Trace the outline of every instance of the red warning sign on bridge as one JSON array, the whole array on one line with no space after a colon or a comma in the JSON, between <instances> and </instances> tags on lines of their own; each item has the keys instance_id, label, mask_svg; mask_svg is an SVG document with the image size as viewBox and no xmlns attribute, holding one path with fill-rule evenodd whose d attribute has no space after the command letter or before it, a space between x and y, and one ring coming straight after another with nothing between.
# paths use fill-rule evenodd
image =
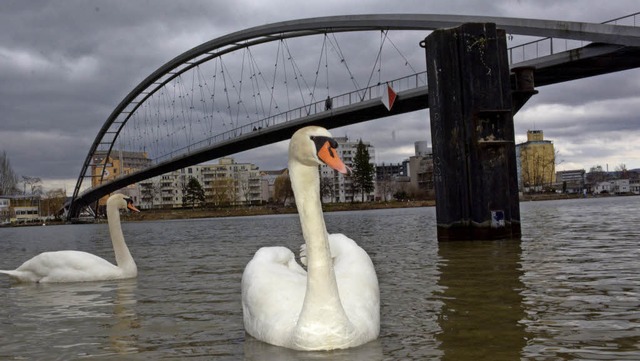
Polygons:
<instances>
[{"instance_id":1,"label":"red warning sign on bridge","mask_svg":"<svg viewBox=\"0 0 640 361\"><path fill-rule=\"evenodd\" d=\"M393 89L388 83L387 86L382 96L382 102L388 110L391 110L397 96L396 92Z\"/></svg>"}]
</instances>

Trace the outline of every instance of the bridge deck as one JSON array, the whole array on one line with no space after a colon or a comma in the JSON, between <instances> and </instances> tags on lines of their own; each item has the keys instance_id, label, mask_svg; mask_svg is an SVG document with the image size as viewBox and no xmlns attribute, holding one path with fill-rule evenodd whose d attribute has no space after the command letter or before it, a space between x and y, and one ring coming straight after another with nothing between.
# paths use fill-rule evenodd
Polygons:
<instances>
[{"instance_id":1,"label":"bridge deck","mask_svg":"<svg viewBox=\"0 0 640 361\"><path fill-rule=\"evenodd\" d=\"M598 24L548 21L524 19L449 16L441 15L383 15L352 16L306 19L262 26L235 33L213 40L180 55L153 73L129 94L114 111L101 130L101 134L112 133L109 129L121 112L131 103L141 104L137 97L151 95L145 88L156 83L167 74L172 74L169 79L212 57L244 47L273 40L271 35L280 33L279 38L302 36L331 28L326 25L333 21L337 24L333 31L353 31L367 29L425 29L442 27L449 23L454 25L464 22L494 22L511 33L533 35L552 36L589 41L601 41L607 43L593 43L584 47L513 64L513 67L535 66L534 78L537 87L640 67L640 32L637 27ZM74 199L69 212L70 218L84 206L92 203L104 195L141 180L216 158L287 139L297 129L308 124L318 124L330 128L334 128L387 116L428 108L428 96L426 86L418 87L400 92L392 111L388 111L377 98L343 106L297 119L289 119L285 122L228 140L220 142L157 164L150 168L127 175L80 193L79 187L91 160L91 152L96 149L97 138L86 160L74 193ZM124 124L119 122L118 133ZM356 20L362 22L360 29Z\"/></svg>"}]
</instances>

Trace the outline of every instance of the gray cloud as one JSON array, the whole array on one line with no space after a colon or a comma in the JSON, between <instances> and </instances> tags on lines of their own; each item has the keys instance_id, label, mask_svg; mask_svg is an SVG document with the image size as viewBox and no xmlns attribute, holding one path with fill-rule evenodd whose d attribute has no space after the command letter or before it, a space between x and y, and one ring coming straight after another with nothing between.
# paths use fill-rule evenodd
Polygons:
<instances>
[{"instance_id":1,"label":"gray cloud","mask_svg":"<svg viewBox=\"0 0 640 361\"><path fill-rule=\"evenodd\" d=\"M0 148L6 151L16 172L20 175L41 177L52 185L64 184L71 188L94 137L115 106L141 81L161 65L183 52L208 40L250 27L280 21L320 16L365 13L420 13L469 14L600 22L637 11L637 3L631 0L610 2L603 8L598 1L542 1L508 0L487 2L449 1L445 2L405 1L334 1L312 2L303 6L290 0L268 1L193 1L188 3L171 1L30 1L10 0L0 2ZM560 166L588 168L593 165L626 163L631 168L640 167L638 144L640 70L629 71L545 87L516 116L516 137L523 141L527 129L538 128L544 130L546 139L552 139L565 163ZM332 130L334 135L368 140L375 144L378 162L398 162L412 154L414 141L431 139L427 110ZM286 141L236 155L239 160L257 163L262 169L286 167ZM400 35L391 34L391 40L402 50L413 46L427 34ZM346 47L345 52L365 53L380 46L375 37L361 38L357 46ZM319 60L316 51L294 55L300 64L313 64ZM357 79L367 79L373 68L372 63L354 70ZM419 52L409 54L411 64L425 68ZM274 56L257 48L254 55L268 63ZM393 77L392 71L385 68L382 78ZM390 51L383 56L383 61L390 60L395 55Z\"/></svg>"}]
</instances>

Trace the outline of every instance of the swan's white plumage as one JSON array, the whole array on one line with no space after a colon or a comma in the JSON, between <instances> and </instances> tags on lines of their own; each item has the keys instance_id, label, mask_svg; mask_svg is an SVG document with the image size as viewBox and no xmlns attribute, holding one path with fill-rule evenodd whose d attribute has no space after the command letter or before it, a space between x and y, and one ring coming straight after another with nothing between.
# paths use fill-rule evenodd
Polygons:
<instances>
[{"instance_id":1,"label":"swan's white plumage","mask_svg":"<svg viewBox=\"0 0 640 361\"><path fill-rule=\"evenodd\" d=\"M137 267L124 241L120 223L119 209L126 209L130 204L123 194L114 194L107 200L107 215L110 233L116 258L117 266L97 256L87 252L67 250L42 253L30 259L14 270L0 270L0 272L8 275L21 282L74 282L106 280L132 278L137 276ZM138 211L131 204L132 209Z\"/></svg>"},{"instance_id":2,"label":"swan's white plumage","mask_svg":"<svg viewBox=\"0 0 640 361\"><path fill-rule=\"evenodd\" d=\"M355 347L377 338L379 333L379 291L377 277L371 260L365 251L352 240L341 234L327 234L321 209L317 165L321 163L316 154L317 149L310 137L331 137L328 131L319 127L307 127L298 131L292 138L289 150L289 169L305 242L302 248L302 261L307 267L307 271L296 262L294 254L286 247L264 247L258 250L246 267L242 279L242 300L245 329L252 336L267 343L299 350L325 350Z\"/></svg>"}]
</instances>

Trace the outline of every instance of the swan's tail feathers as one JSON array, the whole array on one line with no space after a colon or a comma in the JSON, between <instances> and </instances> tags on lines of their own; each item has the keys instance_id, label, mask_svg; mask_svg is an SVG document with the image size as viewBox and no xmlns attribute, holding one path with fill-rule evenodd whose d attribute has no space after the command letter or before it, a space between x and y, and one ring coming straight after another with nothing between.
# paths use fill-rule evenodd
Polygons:
<instances>
[{"instance_id":1,"label":"swan's tail feathers","mask_svg":"<svg viewBox=\"0 0 640 361\"><path fill-rule=\"evenodd\" d=\"M39 282L40 278L30 272L21 271L17 270L0 270L0 274L5 274L11 277L19 282Z\"/></svg>"},{"instance_id":2,"label":"swan's tail feathers","mask_svg":"<svg viewBox=\"0 0 640 361\"><path fill-rule=\"evenodd\" d=\"M300 247L299 258L300 256L300 262L305 266L307 266L307 260L306 247L306 243L303 243Z\"/></svg>"},{"instance_id":3,"label":"swan's tail feathers","mask_svg":"<svg viewBox=\"0 0 640 361\"><path fill-rule=\"evenodd\" d=\"M8 275L12 277L18 277L18 275L17 271L13 270L0 270L0 274L4 274Z\"/></svg>"}]
</instances>

